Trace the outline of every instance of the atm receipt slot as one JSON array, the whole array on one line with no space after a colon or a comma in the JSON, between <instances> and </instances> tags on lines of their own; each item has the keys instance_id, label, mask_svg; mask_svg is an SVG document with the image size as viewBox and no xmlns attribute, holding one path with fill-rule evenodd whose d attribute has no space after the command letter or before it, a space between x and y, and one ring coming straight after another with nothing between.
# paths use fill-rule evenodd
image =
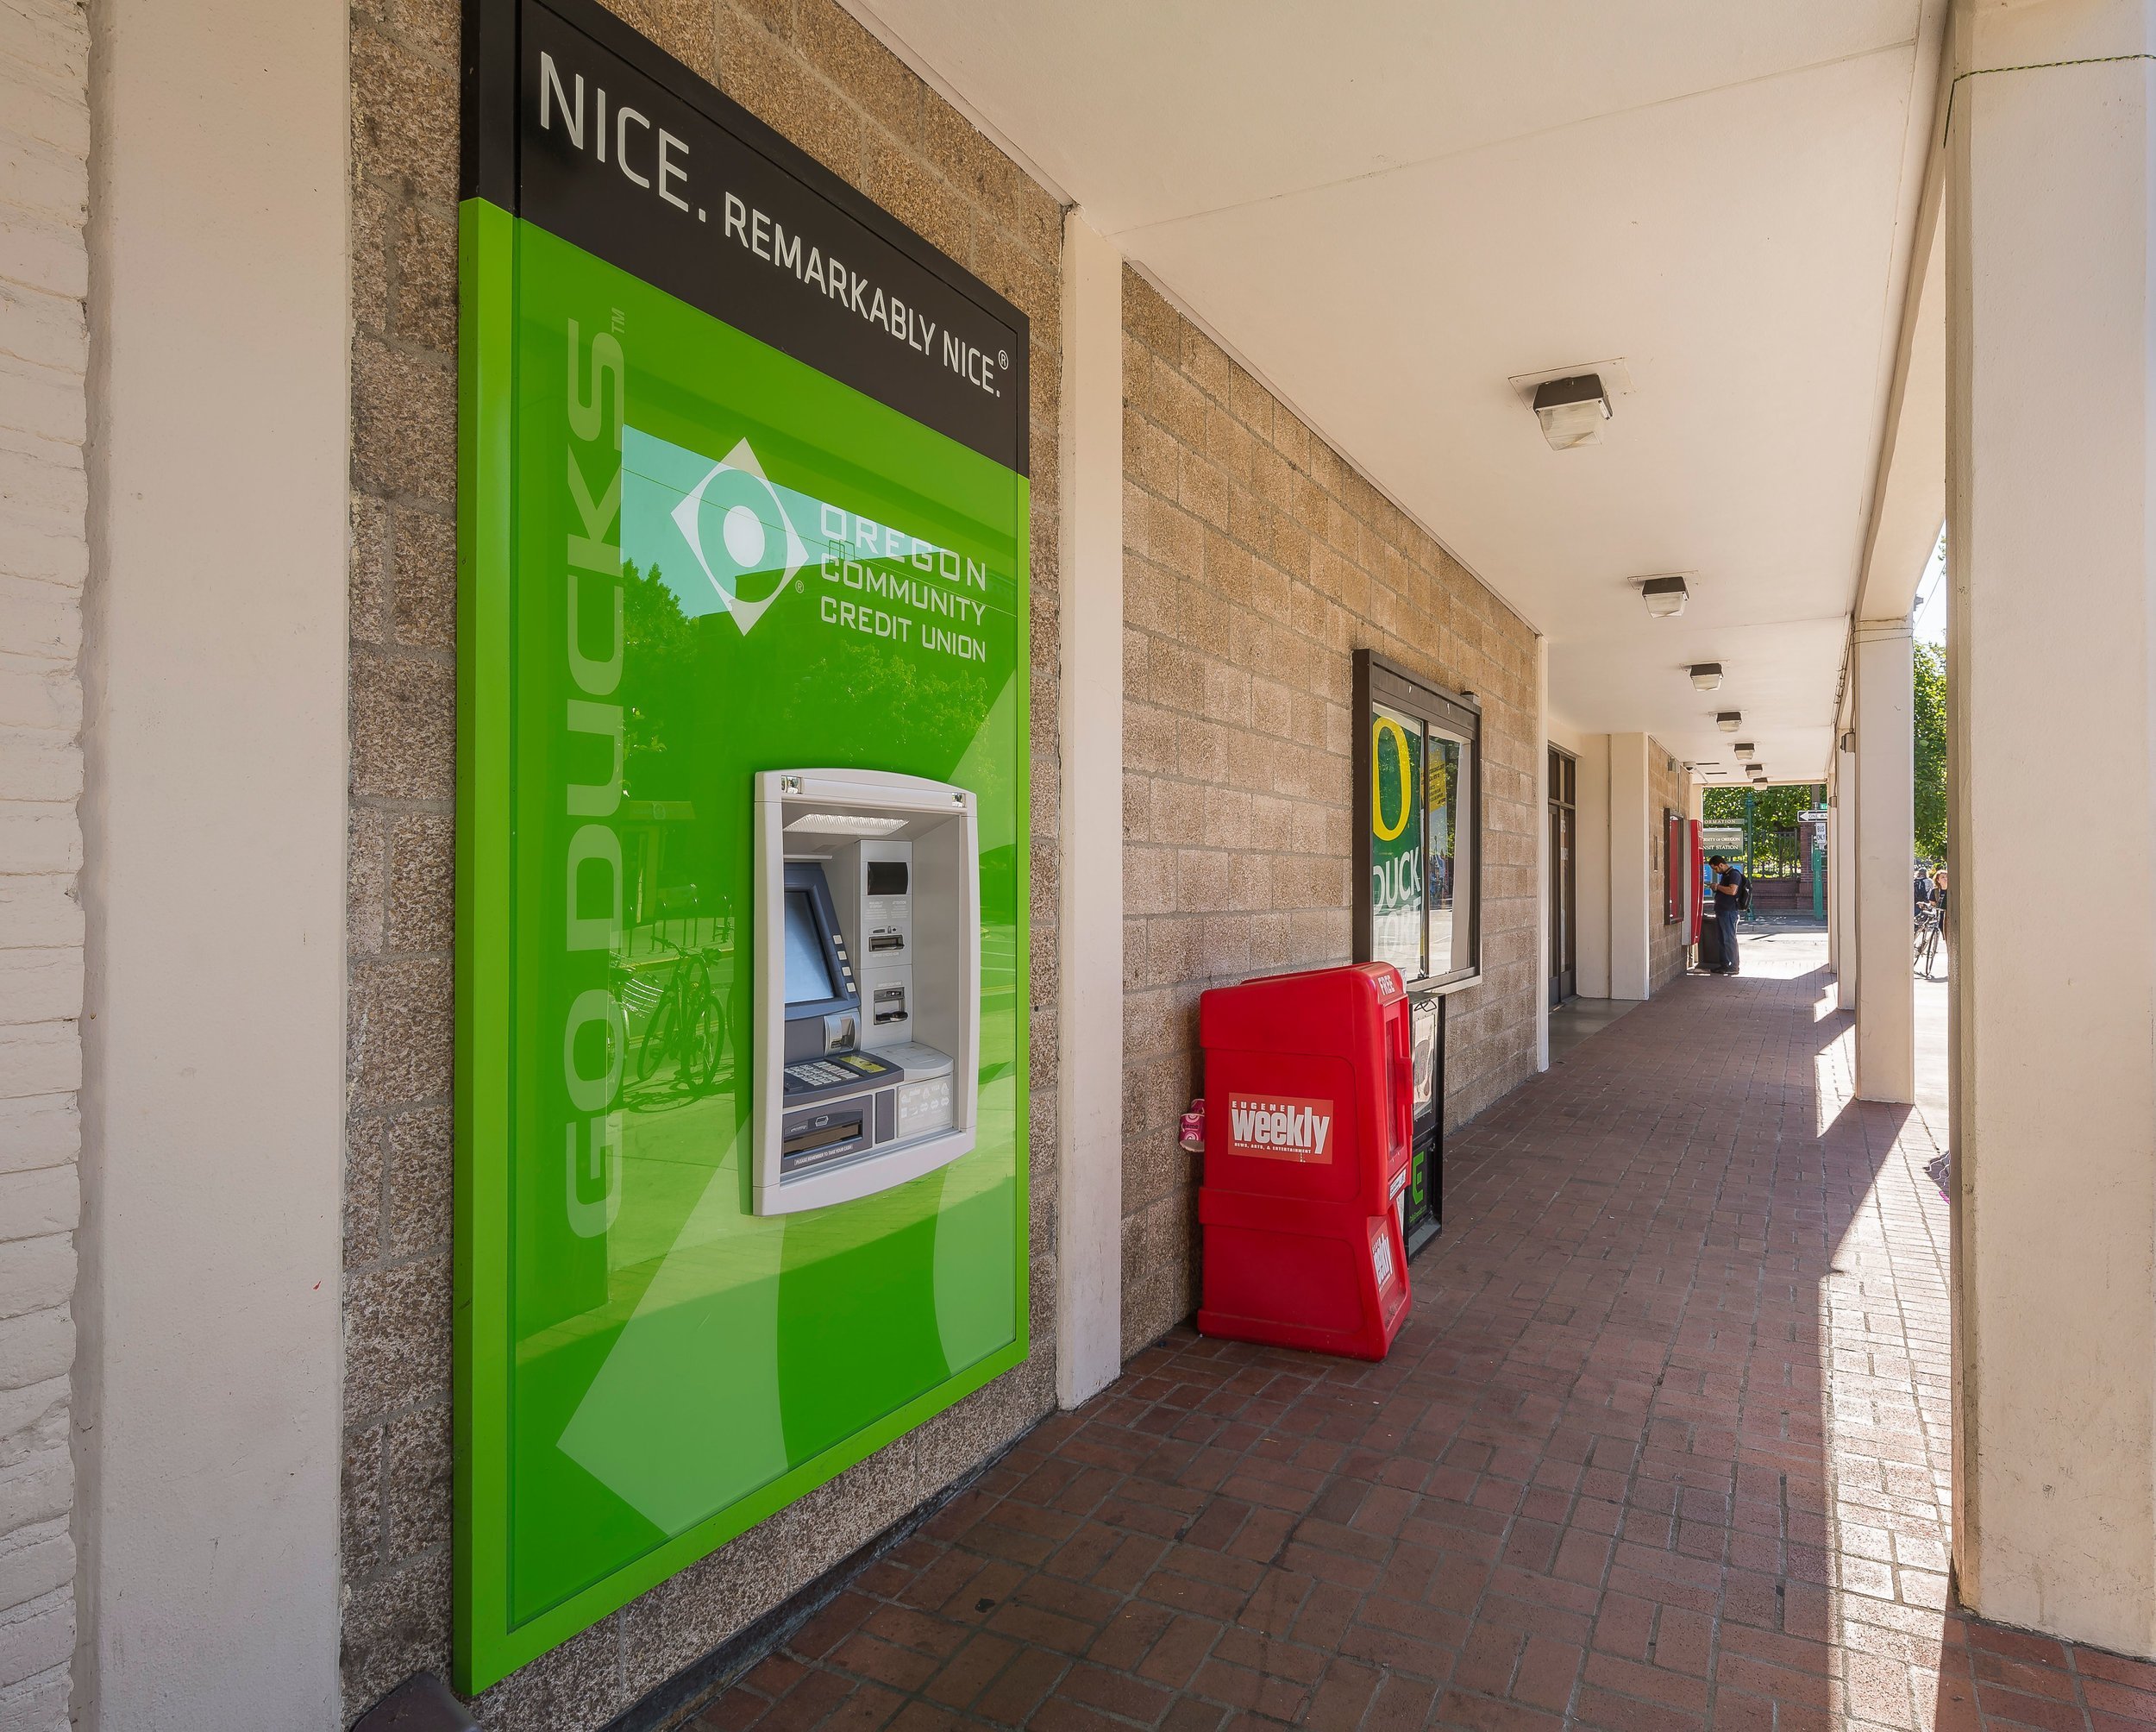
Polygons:
<instances>
[{"instance_id":1,"label":"atm receipt slot","mask_svg":"<svg viewBox=\"0 0 2156 1732\"><path fill-rule=\"evenodd\" d=\"M950 783L867 770L809 769L760 773L755 786L754 1202L757 1214L789 1213L863 1197L904 1183L968 1153L974 1145L979 1041L980 964L977 817L973 794Z\"/></svg>"}]
</instances>

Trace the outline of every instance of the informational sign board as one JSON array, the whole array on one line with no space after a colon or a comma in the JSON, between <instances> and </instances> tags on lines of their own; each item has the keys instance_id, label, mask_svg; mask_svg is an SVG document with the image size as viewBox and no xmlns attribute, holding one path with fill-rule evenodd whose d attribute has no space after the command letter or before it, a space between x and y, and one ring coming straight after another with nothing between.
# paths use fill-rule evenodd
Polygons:
<instances>
[{"instance_id":1,"label":"informational sign board","mask_svg":"<svg viewBox=\"0 0 2156 1732\"><path fill-rule=\"evenodd\" d=\"M1013 307L586 0L479 0L467 15L461 269L460 684L455 1409L457 1684L476 1691L591 1624L1025 1357L1027 322ZM755 775L804 765L924 778L963 790L978 807L980 1008L975 1147L947 1165L857 1201L771 1215L751 1207Z\"/></svg>"}]
</instances>

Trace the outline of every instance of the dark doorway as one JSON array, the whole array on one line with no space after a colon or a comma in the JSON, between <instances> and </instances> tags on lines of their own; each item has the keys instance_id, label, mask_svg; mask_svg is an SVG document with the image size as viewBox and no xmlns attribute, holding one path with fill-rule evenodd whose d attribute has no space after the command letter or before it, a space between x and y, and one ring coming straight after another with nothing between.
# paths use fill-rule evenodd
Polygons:
<instances>
[{"instance_id":1,"label":"dark doorway","mask_svg":"<svg viewBox=\"0 0 2156 1732\"><path fill-rule=\"evenodd\" d=\"M1554 1007L1576 995L1577 934L1576 853L1578 833L1576 803L1576 760L1570 754L1552 746L1549 750L1550 907L1551 911L1549 1002Z\"/></svg>"}]
</instances>

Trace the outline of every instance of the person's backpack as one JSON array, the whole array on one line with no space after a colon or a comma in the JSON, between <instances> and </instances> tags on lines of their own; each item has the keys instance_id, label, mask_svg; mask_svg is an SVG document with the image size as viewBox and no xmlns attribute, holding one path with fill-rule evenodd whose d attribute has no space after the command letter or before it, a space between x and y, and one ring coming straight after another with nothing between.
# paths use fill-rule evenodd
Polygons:
<instances>
[{"instance_id":1,"label":"person's backpack","mask_svg":"<svg viewBox=\"0 0 2156 1732\"><path fill-rule=\"evenodd\" d=\"M1752 895L1748 875L1740 872L1736 900L1739 912L1749 912L1752 907Z\"/></svg>"}]
</instances>

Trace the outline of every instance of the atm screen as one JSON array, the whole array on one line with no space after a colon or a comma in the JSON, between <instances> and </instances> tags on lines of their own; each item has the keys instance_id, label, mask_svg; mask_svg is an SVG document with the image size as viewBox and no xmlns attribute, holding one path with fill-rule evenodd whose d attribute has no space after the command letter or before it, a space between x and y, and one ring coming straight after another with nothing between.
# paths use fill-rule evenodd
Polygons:
<instances>
[{"instance_id":1,"label":"atm screen","mask_svg":"<svg viewBox=\"0 0 2156 1732\"><path fill-rule=\"evenodd\" d=\"M872 861L867 863L867 893L873 897L904 896L908 894L909 871L907 863L901 861Z\"/></svg>"},{"instance_id":2,"label":"atm screen","mask_svg":"<svg viewBox=\"0 0 2156 1732\"><path fill-rule=\"evenodd\" d=\"M785 1000L789 1004L821 1001L837 997L811 894L807 890L789 888L786 892L785 962Z\"/></svg>"}]
</instances>

